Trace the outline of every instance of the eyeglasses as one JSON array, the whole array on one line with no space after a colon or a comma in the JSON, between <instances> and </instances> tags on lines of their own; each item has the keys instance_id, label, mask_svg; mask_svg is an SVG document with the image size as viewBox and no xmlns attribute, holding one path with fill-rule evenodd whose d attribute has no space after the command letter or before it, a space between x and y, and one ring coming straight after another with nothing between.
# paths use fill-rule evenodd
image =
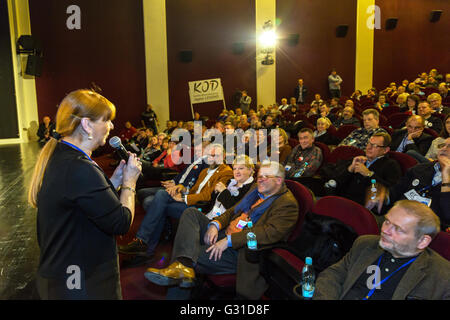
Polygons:
<instances>
[{"instance_id":1,"label":"eyeglasses","mask_svg":"<svg viewBox=\"0 0 450 320\"><path fill-rule=\"evenodd\" d=\"M257 180L267 180L269 178L279 178L279 176L271 175L258 175L257 178Z\"/></svg>"},{"instance_id":2,"label":"eyeglasses","mask_svg":"<svg viewBox=\"0 0 450 320\"><path fill-rule=\"evenodd\" d=\"M438 144L437 147L438 149L449 148L450 148L450 144L442 143L440 144Z\"/></svg>"},{"instance_id":3,"label":"eyeglasses","mask_svg":"<svg viewBox=\"0 0 450 320\"><path fill-rule=\"evenodd\" d=\"M386 146L382 146L368 142L367 147L370 147L368 146L375 148L386 148Z\"/></svg>"}]
</instances>

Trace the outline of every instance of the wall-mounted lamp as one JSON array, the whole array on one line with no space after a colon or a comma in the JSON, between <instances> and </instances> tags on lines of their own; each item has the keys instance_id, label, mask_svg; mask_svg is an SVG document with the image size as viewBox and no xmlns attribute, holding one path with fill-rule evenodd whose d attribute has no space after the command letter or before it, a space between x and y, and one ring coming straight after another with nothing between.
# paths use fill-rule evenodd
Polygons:
<instances>
[{"instance_id":1,"label":"wall-mounted lamp","mask_svg":"<svg viewBox=\"0 0 450 320\"><path fill-rule=\"evenodd\" d=\"M269 20L264 23L263 27L263 31L259 38L259 41L261 49L261 53L266 54L265 58L262 62L263 65L270 65L274 63L274 59L272 55L272 54L275 50L276 42L277 38L272 21L270 20Z\"/></svg>"}]
</instances>

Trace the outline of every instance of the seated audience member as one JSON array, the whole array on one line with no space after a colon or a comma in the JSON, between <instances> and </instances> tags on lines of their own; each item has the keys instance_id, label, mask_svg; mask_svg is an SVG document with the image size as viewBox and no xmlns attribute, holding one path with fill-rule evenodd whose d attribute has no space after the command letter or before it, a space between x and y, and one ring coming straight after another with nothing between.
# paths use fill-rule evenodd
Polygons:
<instances>
[{"instance_id":1,"label":"seated audience member","mask_svg":"<svg viewBox=\"0 0 450 320\"><path fill-rule=\"evenodd\" d=\"M450 73L447 73L445 76L445 82L448 88L450 88Z\"/></svg>"},{"instance_id":2,"label":"seated audience member","mask_svg":"<svg viewBox=\"0 0 450 320\"><path fill-rule=\"evenodd\" d=\"M440 133L443 128L442 120L438 117L433 115L433 110L430 105L427 101L423 101L419 103L418 108L418 115L422 116L424 118L425 122L425 127L429 128L433 130L437 133Z\"/></svg>"},{"instance_id":3,"label":"seated audience member","mask_svg":"<svg viewBox=\"0 0 450 320\"><path fill-rule=\"evenodd\" d=\"M259 299L267 288L267 284L259 271L259 264L253 264L248 262L245 257L245 252L247 245L247 222L252 220L252 230L258 240L258 246L266 246L282 241L286 241L298 218L298 205L296 200L284 183L284 167L277 163L269 162L262 165L258 172L257 183L245 196L240 202L212 221L208 219L205 215L194 208L189 208L184 211L179 224L172 253L171 264L166 268L161 269L149 268L145 274L146 279L156 284L166 286L175 286L168 289L167 299L189 299L190 291L178 288L192 288L195 284L196 274L231 274L236 273L236 291L237 295L246 299Z\"/></svg>"},{"instance_id":4,"label":"seated audience member","mask_svg":"<svg viewBox=\"0 0 450 320\"><path fill-rule=\"evenodd\" d=\"M440 95L443 103L450 103L450 99L449 90L447 86L444 82L443 82L439 84L438 89Z\"/></svg>"},{"instance_id":5,"label":"seated audience member","mask_svg":"<svg viewBox=\"0 0 450 320\"><path fill-rule=\"evenodd\" d=\"M409 94L405 92L404 93L397 95L395 99L395 102L400 109L400 113L402 109L406 111L408 110L408 106L406 104L406 99L408 98Z\"/></svg>"},{"instance_id":6,"label":"seated audience member","mask_svg":"<svg viewBox=\"0 0 450 320\"><path fill-rule=\"evenodd\" d=\"M406 91L407 86L408 88L409 80L406 79L402 81L402 85L405 89Z\"/></svg>"},{"instance_id":7,"label":"seated audience member","mask_svg":"<svg viewBox=\"0 0 450 320\"><path fill-rule=\"evenodd\" d=\"M370 137L374 134L380 132L386 132L384 129L379 127L379 114L377 110L373 109L365 109L362 114L364 127L355 130L350 133L339 145L353 146L361 149L365 149L367 143Z\"/></svg>"},{"instance_id":8,"label":"seated audience member","mask_svg":"<svg viewBox=\"0 0 450 320\"><path fill-rule=\"evenodd\" d=\"M281 101L281 105L277 108L279 108L279 111L283 111L287 110L289 106L287 102L287 98L282 98Z\"/></svg>"},{"instance_id":9,"label":"seated audience member","mask_svg":"<svg viewBox=\"0 0 450 320\"><path fill-rule=\"evenodd\" d=\"M148 204L146 214L134 239L126 245L119 247L119 252L126 254L136 254L151 257L159 241L165 222L167 216L179 219L184 210L190 206L194 206L198 201L210 201L215 185L219 182L226 184L233 176L231 168L227 165L223 163L224 157L224 151L222 146L217 144L208 146L208 156L206 161L210 166L206 169L202 170L194 186L185 194L187 187L172 195L165 190L160 190L156 193L152 202Z\"/></svg>"},{"instance_id":10,"label":"seated audience member","mask_svg":"<svg viewBox=\"0 0 450 320\"><path fill-rule=\"evenodd\" d=\"M391 204L398 200L405 199L414 200L425 203L438 215L441 221L442 230L446 230L450 225L450 138L447 138L438 151L437 162L422 163L415 166L408 170L406 174L400 179L398 183L388 189L380 187L377 193L377 198L373 200L369 200L366 206L370 209L375 208L379 212L383 212ZM384 203L387 207L382 208Z\"/></svg>"},{"instance_id":11,"label":"seated audience member","mask_svg":"<svg viewBox=\"0 0 450 320\"><path fill-rule=\"evenodd\" d=\"M291 97L290 100L289 108L287 109L290 109L294 107L297 109L298 105L297 104L297 99L295 97Z\"/></svg>"},{"instance_id":12,"label":"seated audience member","mask_svg":"<svg viewBox=\"0 0 450 320\"><path fill-rule=\"evenodd\" d=\"M371 102L375 103L377 95L377 89L375 88L370 88L372 89L368 89L367 94L363 96L364 100L373 101Z\"/></svg>"},{"instance_id":13,"label":"seated audience member","mask_svg":"<svg viewBox=\"0 0 450 320\"><path fill-rule=\"evenodd\" d=\"M140 155L142 151L146 149L149 143L149 137L150 137L147 132L151 132L151 129L146 129L142 128L138 130L138 133L130 144L130 145L133 149L132 152L138 152Z\"/></svg>"},{"instance_id":14,"label":"seated audience member","mask_svg":"<svg viewBox=\"0 0 450 320\"><path fill-rule=\"evenodd\" d=\"M268 147L268 154L270 158L271 156L271 147L273 144L277 153L278 159L270 159L272 160L280 163L284 163L284 162L290 154L292 151L292 147L289 145L288 140L289 139L287 134L285 130L280 128L275 129L278 133L278 145L271 143L271 146Z\"/></svg>"},{"instance_id":15,"label":"seated audience member","mask_svg":"<svg viewBox=\"0 0 450 320\"><path fill-rule=\"evenodd\" d=\"M119 137L120 137L123 143L127 142L133 138L133 136L137 134L137 129L134 127L132 125L128 120L125 124L125 128L119 133Z\"/></svg>"},{"instance_id":16,"label":"seated audience member","mask_svg":"<svg viewBox=\"0 0 450 320\"><path fill-rule=\"evenodd\" d=\"M52 122L50 117L48 116L44 116L43 119L42 123L40 124L37 133L38 138L39 136L39 142L45 142L49 140L52 136L53 133L55 129L55 123Z\"/></svg>"},{"instance_id":17,"label":"seated audience member","mask_svg":"<svg viewBox=\"0 0 450 320\"><path fill-rule=\"evenodd\" d=\"M311 103L311 107L313 107L314 104L317 104L318 106L322 104L323 102L322 98L321 100L321 95L319 94L315 94L314 99Z\"/></svg>"},{"instance_id":18,"label":"seated audience member","mask_svg":"<svg viewBox=\"0 0 450 320\"><path fill-rule=\"evenodd\" d=\"M422 90L421 92L421 88L417 83L414 87L413 93L411 93L420 96L418 97L425 96L425 94Z\"/></svg>"},{"instance_id":19,"label":"seated audience member","mask_svg":"<svg viewBox=\"0 0 450 320\"><path fill-rule=\"evenodd\" d=\"M201 145L194 147L194 158L188 167L187 166L176 176L171 180L161 182L162 187L158 187L142 188L137 191L137 196L144 210L147 211L151 202L152 202L157 191L162 190L166 190L171 195L175 195L185 188L187 189L193 187L199 176L201 171L209 166L206 161L206 155L202 155L206 147L209 143L209 141L203 141Z\"/></svg>"},{"instance_id":20,"label":"seated audience member","mask_svg":"<svg viewBox=\"0 0 450 320\"><path fill-rule=\"evenodd\" d=\"M148 144L146 148L144 149L142 158L143 160L153 162L162 152L161 148L158 142L158 138L156 136L152 136L154 137L151 137Z\"/></svg>"},{"instance_id":21,"label":"seated audience member","mask_svg":"<svg viewBox=\"0 0 450 320\"><path fill-rule=\"evenodd\" d=\"M361 124L358 118L354 117L354 108L350 106L347 106L347 102L346 105L343 110L341 116L337 117L333 125L337 128L341 127L343 125L354 125L361 128Z\"/></svg>"},{"instance_id":22,"label":"seated audience member","mask_svg":"<svg viewBox=\"0 0 450 320\"><path fill-rule=\"evenodd\" d=\"M298 120L298 116L299 114L296 105L293 105L289 107L284 116L285 119L287 123L294 123Z\"/></svg>"},{"instance_id":23,"label":"seated audience member","mask_svg":"<svg viewBox=\"0 0 450 320\"><path fill-rule=\"evenodd\" d=\"M445 143L445 139L447 139L450 135L450 115L447 115L444 120L444 125L443 129L440 134L440 136L433 140L431 145L425 156L425 158L429 160L429 161L433 161L437 160L437 155L439 148L439 146Z\"/></svg>"},{"instance_id":24,"label":"seated audience member","mask_svg":"<svg viewBox=\"0 0 450 320\"><path fill-rule=\"evenodd\" d=\"M323 104L319 106L319 113L320 117L327 117L332 123L337 120L335 119L337 118L336 114L330 113L330 109L327 103L323 103Z\"/></svg>"},{"instance_id":25,"label":"seated audience member","mask_svg":"<svg viewBox=\"0 0 450 320\"><path fill-rule=\"evenodd\" d=\"M391 142L391 137L386 133L376 133L370 138L365 150L365 156L358 156L339 165L340 171L337 172L335 179L337 184L336 189L336 194L352 200L364 205L367 192L371 185L371 180L375 179L377 183L389 187L393 186L403 174L399 165L395 160L389 158L387 154L390 150L389 146Z\"/></svg>"},{"instance_id":26,"label":"seated audience member","mask_svg":"<svg viewBox=\"0 0 450 320\"><path fill-rule=\"evenodd\" d=\"M431 242L440 230L439 220L435 213L424 204L413 201L405 200L396 203L388 213L382 226L380 236L370 235L361 236L356 239L351 250L340 261L321 272L317 279L315 293L313 299L319 300L450 300L450 262L428 247ZM374 272L379 274L374 277Z\"/></svg>"},{"instance_id":27,"label":"seated audience member","mask_svg":"<svg viewBox=\"0 0 450 320\"><path fill-rule=\"evenodd\" d=\"M264 124L263 128L264 128L268 130L276 129L277 127L276 123L274 122L274 118L272 114L267 116L265 121Z\"/></svg>"},{"instance_id":28,"label":"seated audience member","mask_svg":"<svg viewBox=\"0 0 450 320\"><path fill-rule=\"evenodd\" d=\"M409 95L406 97L406 101L405 105L399 106L400 108L400 112L406 112L411 115L416 115L417 113L417 107L420 101L420 99L418 96L414 95ZM407 93L404 94L407 95Z\"/></svg>"},{"instance_id":29,"label":"seated audience member","mask_svg":"<svg viewBox=\"0 0 450 320\"><path fill-rule=\"evenodd\" d=\"M332 125L330 119L326 117L322 117L317 120L317 130L314 131L314 137L315 141L317 141L323 143L327 145L336 145L338 142L338 138L334 136L328 132L328 128Z\"/></svg>"},{"instance_id":30,"label":"seated audience member","mask_svg":"<svg viewBox=\"0 0 450 320\"><path fill-rule=\"evenodd\" d=\"M361 90L358 90L354 91L350 97L351 99L355 101L355 100L358 101L362 98L362 94Z\"/></svg>"},{"instance_id":31,"label":"seated audience member","mask_svg":"<svg viewBox=\"0 0 450 320\"><path fill-rule=\"evenodd\" d=\"M226 118L228 117L228 111L225 109L224 109L221 114L218 119L218 121L225 121ZM195 111L193 121L201 121L201 117L199 113ZM220 118L221 115L224 119L224 120L221 119Z\"/></svg>"},{"instance_id":32,"label":"seated audience member","mask_svg":"<svg viewBox=\"0 0 450 320\"><path fill-rule=\"evenodd\" d=\"M429 103L431 108L433 109L433 113L437 113L446 115L450 113L450 108L448 107L444 107L442 104L442 98L440 94L438 93L431 93L427 98L428 103Z\"/></svg>"},{"instance_id":33,"label":"seated audience member","mask_svg":"<svg viewBox=\"0 0 450 320\"><path fill-rule=\"evenodd\" d=\"M206 215L211 221L222 214L228 209L232 207L241 200L253 185L254 181L253 174L254 176L254 165L251 159L247 155L237 156L233 163L233 180L232 178L227 186L221 182L217 183L214 189L217 195L213 208Z\"/></svg>"},{"instance_id":34,"label":"seated audience member","mask_svg":"<svg viewBox=\"0 0 450 320\"><path fill-rule=\"evenodd\" d=\"M431 135L424 133L425 123L424 125L424 120L421 116L415 115L408 118L406 122L406 129L401 129L395 130L392 136L391 150L399 152L406 153L410 155L419 161L424 157L431 145L433 138Z\"/></svg>"},{"instance_id":35,"label":"seated audience member","mask_svg":"<svg viewBox=\"0 0 450 320\"><path fill-rule=\"evenodd\" d=\"M389 106L389 103L387 102L386 95L384 94L380 94L378 98L378 100L375 106L377 109L381 111L384 108Z\"/></svg>"},{"instance_id":36,"label":"seated audience member","mask_svg":"<svg viewBox=\"0 0 450 320\"><path fill-rule=\"evenodd\" d=\"M172 128L172 121L168 120L166 122L166 127L163 131L163 133L165 133L169 135L171 133L170 129Z\"/></svg>"},{"instance_id":37,"label":"seated audience member","mask_svg":"<svg viewBox=\"0 0 450 320\"><path fill-rule=\"evenodd\" d=\"M298 133L299 144L295 146L290 154L287 158L284 164L286 168L286 179L293 179L303 177L313 177L321 165L323 160L322 152L320 148L314 145L314 135L312 130L308 128L303 128Z\"/></svg>"},{"instance_id":38,"label":"seated audience member","mask_svg":"<svg viewBox=\"0 0 450 320\"><path fill-rule=\"evenodd\" d=\"M429 77L432 77L438 81L442 81L443 77L441 73L440 75L437 70L438 69L431 69L429 73Z\"/></svg>"},{"instance_id":39,"label":"seated audience member","mask_svg":"<svg viewBox=\"0 0 450 320\"><path fill-rule=\"evenodd\" d=\"M239 128L243 130L244 131L245 131L250 127L250 123L248 121L247 116L248 115L244 114L240 116L240 121L238 127Z\"/></svg>"},{"instance_id":40,"label":"seated audience member","mask_svg":"<svg viewBox=\"0 0 450 320\"><path fill-rule=\"evenodd\" d=\"M317 102L313 102L311 105L311 107L309 111L308 111L306 115L308 118L314 115L318 115L319 113L319 109L320 103Z\"/></svg>"},{"instance_id":41,"label":"seated audience member","mask_svg":"<svg viewBox=\"0 0 450 320\"><path fill-rule=\"evenodd\" d=\"M428 78L428 74L426 72L422 72L419 76L419 77L414 80L414 83L417 85L424 86L426 83Z\"/></svg>"},{"instance_id":42,"label":"seated audience member","mask_svg":"<svg viewBox=\"0 0 450 320\"><path fill-rule=\"evenodd\" d=\"M406 90L407 93L414 94L414 89L416 85L414 82L410 82L407 87Z\"/></svg>"},{"instance_id":43,"label":"seated audience member","mask_svg":"<svg viewBox=\"0 0 450 320\"><path fill-rule=\"evenodd\" d=\"M344 108L339 104L339 98L335 97L330 100L330 104L329 107L330 111L336 108L336 109L340 109Z\"/></svg>"}]
</instances>

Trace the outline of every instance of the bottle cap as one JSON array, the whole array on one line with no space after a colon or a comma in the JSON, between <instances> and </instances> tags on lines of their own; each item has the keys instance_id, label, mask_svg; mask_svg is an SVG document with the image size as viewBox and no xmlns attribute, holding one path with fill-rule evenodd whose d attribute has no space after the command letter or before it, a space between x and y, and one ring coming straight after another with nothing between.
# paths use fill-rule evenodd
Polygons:
<instances>
[{"instance_id":1,"label":"bottle cap","mask_svg":"<svg viewBox=\"0 0 450 320\"><path fill-rule=\"evenodd\" d=\"M252 228L253 226L252 220L251 222L250 220L247 224L248 229L249 228Z\"/></svg>"},{"instance_id":2,"label":"bottle cap","mask_svg":"<svg viewBox=\"0 0 450 320\"><path fill-rule=\"evenodd\" d=\"M306 264L311 265L312 265L312 258L310 257L306 257L305 262Z\"/></svg>"},{"instance_id":3,"label":"bottle cap","mask_svg":"<svg viewBox=\"0 0 450 320\"><path fill-rule=\"evenodd\" d=\"M375 184L376 182L375 178L374 180L373 178L371 181L372 184Z\"/></svg>"},{"instance_id":4,"label":"bottle cap","mask_svg":"<svg viewBox=\"0 0 450 320\"><path fill-rule=\"evenodd\" d=\"M333 180L329 180L328 183L330 187L335 188L337 184L335 180L331 179Z\"/></svg>"}]
</instances>

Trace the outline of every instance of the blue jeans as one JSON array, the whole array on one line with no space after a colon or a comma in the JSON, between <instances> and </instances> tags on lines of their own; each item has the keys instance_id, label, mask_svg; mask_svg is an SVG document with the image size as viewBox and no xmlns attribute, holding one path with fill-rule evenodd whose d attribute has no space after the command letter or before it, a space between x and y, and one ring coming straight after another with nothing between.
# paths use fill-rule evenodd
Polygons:
<instances>
[{"instance_id":1,"label":"blue jeans","mask_svg":"<svg viewBox=\"0 0 450 320\"><path fill-rule=\"evenodd\" d=\"M160 190L164 190L164 188L162 187L150 187L148 188L144 188L137 191L137 196L141 204L145 211L146 211L153 200L156 193Z\"/></svg>"},{"instance_id":2,"label":"blue jeans","mask_svg":"<svg viewBox=\"0 0 450 320\"><path fill-rule=\"evenodd\" d=\"M430 163L430 160L428 159L418 152L414 150L409 150L405 153L407 154L414 158L420 163Z\"/></svg>"},{"instance_id":3,"label":"blue jeans","mask_svg":"<svg viewBox=\"0 0 450 320\"><path fill-rule=\"evenodd\" d=\"M153 254L158 243L165 224L165 221L168 216L179 219L184 211L188 206L183 202L177 202L168 194L166 190L158 190L155 195L153 200L147 207L146 214L136 235L136 237L144 242L149 246L147 252L149 255Z\"/></svg>"}]
</instances>

